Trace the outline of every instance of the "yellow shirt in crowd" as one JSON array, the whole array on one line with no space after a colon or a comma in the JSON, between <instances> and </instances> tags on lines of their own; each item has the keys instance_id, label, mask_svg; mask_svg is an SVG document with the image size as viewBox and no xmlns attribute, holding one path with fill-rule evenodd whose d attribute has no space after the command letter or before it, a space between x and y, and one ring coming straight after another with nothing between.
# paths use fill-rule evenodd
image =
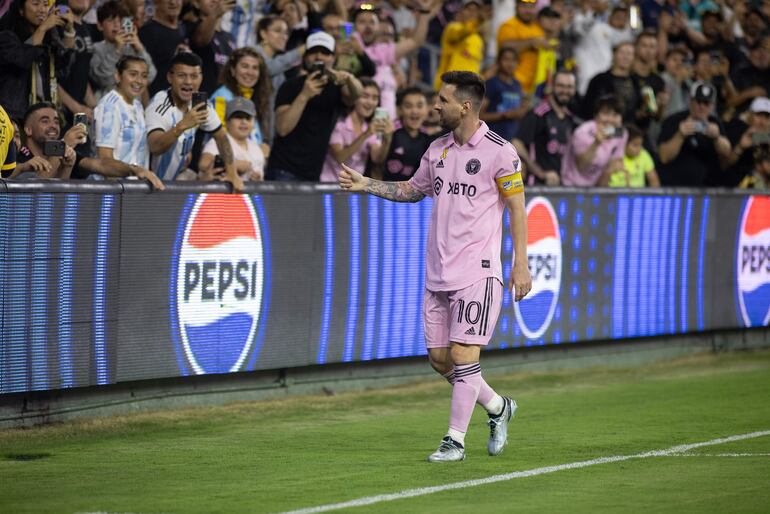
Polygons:
<instances>
[{"instance_id":1,"label":"yellow shirt in crowd","mask_svg":"<svg viewBox=\"0 0 770 514\"><path fill-rule=\"evenodd\" d=\"M648 151L642 148L638 156L634 157L624 156L623 161L625 171L616 171L610 177L608 185L611 187L632 187L637 188L646 186L646 174L655 169L654 161Z\"/></svg>"},{"instance_id":2,"label":"yellow shirt in crowd","mask_svg":"<svg viewBox=\"0 0 770 514\"><path fill-rule=\"evenodd\" d=\"M12 122L4 109L0 105L0 169L3 171L9 171L15 169L16 165L16 159L12 144L13 146L14 127Z\"/></svg>"},{"instance_id":3,"label":"yellow shirt in crowd","mask_svg":"<svg viewBox=\"0 0 770 514\"><path fill-rule=\"evenodd\" d=\"M441 86L441 75L448 71L470 71L480 74L484 52L484 42L478 31L478 21L468 22L451 22L444 29L441 40L441 58L434 81L434 86L437 91Z\"/></svg>"},{"instance_id":4,"label":"yellow shirt in crowd","mask_svg":"<svg viewBox=\"0 0 770 514\"><path fill-rule=\"evenodd\" d=\"M500 48L505 41L516 40L523 40L535 38L541 38L545 35L540 25L536 22L525 24L515 16L500 26L497 36L498 48ZM538 63L538 50L530 48L519 52L519 63L514 74L514 76L520 83L525 93L533 94L536 84L536 74Z\"/></svg>"}]
</instances>

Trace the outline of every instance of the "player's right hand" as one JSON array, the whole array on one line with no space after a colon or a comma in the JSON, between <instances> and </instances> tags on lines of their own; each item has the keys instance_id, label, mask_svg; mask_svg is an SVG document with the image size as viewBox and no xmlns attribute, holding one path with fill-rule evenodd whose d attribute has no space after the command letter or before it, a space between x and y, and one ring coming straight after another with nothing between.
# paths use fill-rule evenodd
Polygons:
<instances>
[{"instance_id":1,"label":"player's right hand","mask_svg":"<svg viewBox=\"0 0 770 514\"><path fill-rule=\"evenodd\" d=\"M343 163L342 164L342 168L338 175L338 180L341 188L346 191L362 191L366 184L366 178L360 173Z\"/></svg>"}]
</instances>

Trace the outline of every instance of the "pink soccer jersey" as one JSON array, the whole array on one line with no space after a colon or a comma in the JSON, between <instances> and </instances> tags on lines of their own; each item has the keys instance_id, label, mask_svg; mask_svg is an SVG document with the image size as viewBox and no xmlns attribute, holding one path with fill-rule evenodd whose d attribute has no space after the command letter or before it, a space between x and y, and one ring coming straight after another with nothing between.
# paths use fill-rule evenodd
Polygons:
<instances>
[{"instance_id":1,"label":"pink soccer jersey","mask_svg":"<svg viewBox=\"0 0 770 514\"><path fill-rule=\"evenodd\" d=\"M502 217L505 205L496 180L516 175L517 184L520 188L520 161L512 145L490 130L482 121L480 127L463 147L456 145L452 132L435 140L423 155L419 169L408 182L417 190L434 198L426 256L426 288L432 291L453 291L462 289L484 278L494 277L503 282L500 258L502 234ZM505 180L500 186L507 189L512 185Z\"/></svg>"}]
</instances>

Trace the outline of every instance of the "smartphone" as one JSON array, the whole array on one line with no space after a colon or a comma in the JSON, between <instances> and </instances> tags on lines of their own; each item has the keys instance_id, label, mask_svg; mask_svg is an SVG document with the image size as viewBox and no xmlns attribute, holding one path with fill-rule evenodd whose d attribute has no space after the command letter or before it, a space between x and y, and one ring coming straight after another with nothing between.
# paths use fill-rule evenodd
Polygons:
<instances>
[{"instance_id":1,"label":"smartphone","mask_svg":"<svg viewBox=\"0 0 770 514\"><path fill-rule=\"evenodd\" d=\"M342 22L340 26L340 34L342 38L346 41L350 41L352 35L353 29L353 24L349 22Z\"/></svg>"},{"instance_id":2,"label":"smartphone","mask_svg":"<svg viewBox=\"0 0 770 514\"><path fill-rule=\"evenodd\" d=\"M208 99L208 94L204 91L197 91L192 94L192 100L191 104L194 109L199 105L203 103L204 105Z\"/></svg>"},{"instance_id":3,"label":"smartphone","mask_svg":"<svg viewBox=\"0 0 770 514\"><path fill-rule=\"evenodd\" d=\"M60 5L55 7L57 14L61 16L64 16L69 10L68 6L64 5Z\"/></svg>"},{"instance_id":4,"label":"smartphone","mask_svg":"<svg viewBox=\"0 0 770 514\"><path fill-rule=\"evenodd\" d=\"M623 129L620 127L605 127L603 130L604 135L609 138L614 138L621 137L623 134Z\"/></svg>"},{"instance_id":5,"label":"smartphone","mask_svg":"<svg viewBox=\"0 0 770 514\"><path fill-rule=\"evenodd\" d=\"M121 23L122 29L124 33L132 33L134 30L134 25L133 18L129 17L123 17L121 21Z\"/></svg>"},{"instance_id":6,"label":"smartphone","mask_svg":"<svg viewBox=\"0 0 770 514\"><path fill-rule=\"evenodd\" d=\"M326 73L326 67L325 63L318 61L319 62L314 62L310 67L310 71L311 75L314 74L321 72L319 73L322 75Z\"/></svg>"},{"instance_id":7,"label":"smartphone","mask_svg":"<svg viewBox=\"0 0 770 514\"><path fill-rule=\"evenodd\" d=\"M45 140L43 148L43 155L51 157L63 157L65 153L65 143L60 140Z\"/></svg>"},{"instance_id":8,"label":"smartphone","mask_svg":"<svg viewBox=\"0 0 770 514\"><path fill-rule=\"evenodd\" d=\"M710 61L712 65L721 65L722 61L722 57L721 53L717 52L711 52L710 55Z\"/></svg>"},{"instance_id":9,"label":"smartphone","mask_svg":"<svg viewBox=\"0 0 770 514\"><path fill-rule=\"evenodd\" d=\"M376 107L373 116L374 121L375 120L381 120L386 119L389 117L388 110L382 107Z\"/></svg>"},{"instance_id":10,"label":"smartphone","mask_svg":"<svg viewBox=\"0 0 770 514\"><path fill-rule=\"evenodd\" d=\"M216 168L224 168L225 164L223 160L220 155L216 155L214 160L213 167Z\"/></svg>"},{"instance_id":11,"label":"smartphone","mask_svg":"<svg viewBox=\"0 0 770 514\"><path fill-rule=\"evenodd\" d=\"M766 145L770 144L770 133L766 132L756 132L752 134L752 146Z\"/></svg>"},{"instance_id":12,"label":"smartphone","mask_svg":"<svg viewBox=\"0 0 770 514\"><path fill-rule=\"evenodd\" d=\"M88 126L88 119L85 113L75 113L73 117L73 125L76 125L81 124L85 127L87 128Z\"/></svg>"},{"instance_id":13,"label":"smartphone","mask_svg":"<svg viewBox=\"0 0 770 514\"><path fill-rule=\"evenodd\" d=\"M697 133L704 133L706 128L706 124L702 121L696 120L693 122L694 126L694 132Z\"/></svg>"}]
</instances>

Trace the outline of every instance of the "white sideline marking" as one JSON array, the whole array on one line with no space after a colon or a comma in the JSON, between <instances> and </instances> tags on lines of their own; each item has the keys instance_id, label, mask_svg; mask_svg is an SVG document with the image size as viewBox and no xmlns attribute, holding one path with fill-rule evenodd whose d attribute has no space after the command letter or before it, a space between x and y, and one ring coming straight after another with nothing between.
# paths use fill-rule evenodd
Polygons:
<instances>
[{"instance_id":1,"label":"white sideline marking","mask_svg":"<svg viewBox=\"0 0 770 514\"><path fill-rule=\"evenodd\" d=\"M765 457L770 456L770 453L724 453L714 454L683 453L679 454L672 454L668 456L675 457Z\"/></svg>"},{"instance_id":2,"label":"white sideline marking","mask_svg":"<svg viewBox=\"0 0 770 514\"><path fill-rule=\"evenodd\" d=\"M365 497L338 503L322 505L285 512L281 514L311 514L353 507L359 507L384 502L426 495L450 490L461 489L500 482L518 478L525 478L565 470L578 469L601 464L653 457L671 456L675 454L681 454L696 448L716 445L770 435L770 430L765 430L745 434L726 437L703 442L680 445L661 450L655 450L631 455L602 457L594 459L532 469L491 476L486 478L470 480L436 486L403 490L399 492Z\"/></svg>"}]
</instances>

